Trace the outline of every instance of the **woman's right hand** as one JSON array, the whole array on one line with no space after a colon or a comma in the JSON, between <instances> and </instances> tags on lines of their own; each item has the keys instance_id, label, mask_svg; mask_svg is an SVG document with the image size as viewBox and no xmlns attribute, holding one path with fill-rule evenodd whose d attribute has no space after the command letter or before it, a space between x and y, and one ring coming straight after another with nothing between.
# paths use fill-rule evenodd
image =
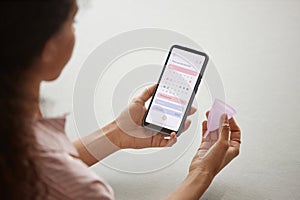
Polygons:
<instances>
[{"instance_id":1,"label":"woman's right hand","mask_svg":"<svg viewBox=\"0 0 300 200\"><path fill-rule=\"evenodd\" d=\"M179 187L174 190L167 198L167 200L179 200L183 199L190 200L195 200L200 198L209 186L213 179L219 171L225 167L229 162L239 154L241 133L240 129L232 117L229 121L226 114L221 116L219 130L208 133L210 134L205 138L203 138L200 146L190 165L188 175ZM207 129L207 121L202 122L202 127L203 136ZM205 115L208 116L208 113Z\"/></svg>"},{"instance_id":2,"label":"woman's right hand","mask_svg":"<svg viewBox=\"0 0 300 200\"><path fill-rule=\"evenodd\" d=\"M209 133L209 135L205 138L203 138L200 146L198 150L191 163L189 170L190 173L197 172L201 172L201 174L207 174L212 177L214 177L221 170L239 154L240 146L241 132L239 127L233 118L229 119L225 114L221 116L219 130L214 131ZM202 122L202 135L207 131L207 121ZM208 111L205 115L208 116Z\"/></svg>"}]
</instances>

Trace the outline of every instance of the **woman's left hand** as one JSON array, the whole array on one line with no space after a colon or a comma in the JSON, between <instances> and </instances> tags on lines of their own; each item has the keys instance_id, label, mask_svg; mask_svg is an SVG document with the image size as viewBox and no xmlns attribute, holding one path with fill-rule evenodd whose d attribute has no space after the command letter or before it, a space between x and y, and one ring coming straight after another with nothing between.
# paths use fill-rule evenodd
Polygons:
<instances>
[{"instance_id":1,"label":"woman's left hand","mask_svg":"<svg viewBox=\"0 0 300 200\"><path fill-rule=\"evenodd\" d=\"M157 85L156 84L143 91L141 95L133 99L129 106L121 113L119 117L115 120L119 130L118 133L118 139L116 145L123 149L128 148L132 148L137 149L151 147L164 147L171 146L176 143L177 139L175 132L171 133L169 140L165 138L166 135L148 130L144 129L142 126L142 121L146 112L145 102L152 96ZM191 124L191 120L186 120L183 131L187 130ZM194 114L197 110L193 107L191 107L189 115Z\"/></svg>"}]
</instances>

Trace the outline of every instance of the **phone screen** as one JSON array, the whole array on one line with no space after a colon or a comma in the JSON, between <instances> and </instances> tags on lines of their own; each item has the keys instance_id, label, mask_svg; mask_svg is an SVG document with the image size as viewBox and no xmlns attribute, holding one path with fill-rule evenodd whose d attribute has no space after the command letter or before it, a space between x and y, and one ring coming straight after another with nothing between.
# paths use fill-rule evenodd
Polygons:
<instances>
[{"instance_id":1,"label":"phone screen","mask_svg":"<svg viewBox=\"0 0 300 200\"><path fill-rule=\"evenodd\" d=\"M176 45L171 48L163 71L160 77L159 83L151 102L144 121L148 124L154 125L152 127L167 129L171 131L178 131L186 114L187 109L188 109L197 90L208 59L206 54L193 50L182 47Z\"/></svg>"}]
</instances>

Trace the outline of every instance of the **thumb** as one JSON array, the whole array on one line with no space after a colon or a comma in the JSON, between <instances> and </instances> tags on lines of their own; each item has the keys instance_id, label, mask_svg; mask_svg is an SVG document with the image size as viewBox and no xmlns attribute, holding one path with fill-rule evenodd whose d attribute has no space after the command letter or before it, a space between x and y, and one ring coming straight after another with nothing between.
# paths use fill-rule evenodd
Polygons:
<instances>
[{"instance_id":1,"label":"thumb","mask_svg":"<svg viewBox=\"0 0 300 200\"><path fill-rule=\"evenodd\" d=\"M145 89L142 93L138 98L144 102L146 102L153 94L157 86L157 84L155 84L150 87Z\"/></svg>"},{"instance_id":2,"label":"thumb","mask_svg":"<svg viewBox=\"0 0 300 200\"><path fill-rule=\"evenodd\" d=\"M226 141L228 141L230 132L230 128L227 114L223 114L220 119L220 124L219 128L220 132L220 139Z\"/></svg>"}]
</instances>

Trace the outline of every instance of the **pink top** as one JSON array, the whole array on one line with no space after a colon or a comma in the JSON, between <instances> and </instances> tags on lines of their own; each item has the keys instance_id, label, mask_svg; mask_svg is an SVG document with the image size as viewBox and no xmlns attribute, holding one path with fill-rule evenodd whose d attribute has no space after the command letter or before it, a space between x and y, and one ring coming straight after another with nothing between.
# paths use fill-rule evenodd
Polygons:
<instances>
[{"instance_id":1,"label":"pink top","mask_svg":"<svg viewBox=\"0 0 300 200\"><path fill-rule=\"evenodd\" d=\"M35 131L38 143L41 149L39 166L41 171L41 175L48 187L48 199L79 200L85 199L92 200L107 199L109 200L114 199L113 189L108 185L90 169L79 159L79 155L77 151L66 135L64 130L65 124L65 117L60 117L61 118L38 119L33 131Z\"/></svg>"}]
</instances>

